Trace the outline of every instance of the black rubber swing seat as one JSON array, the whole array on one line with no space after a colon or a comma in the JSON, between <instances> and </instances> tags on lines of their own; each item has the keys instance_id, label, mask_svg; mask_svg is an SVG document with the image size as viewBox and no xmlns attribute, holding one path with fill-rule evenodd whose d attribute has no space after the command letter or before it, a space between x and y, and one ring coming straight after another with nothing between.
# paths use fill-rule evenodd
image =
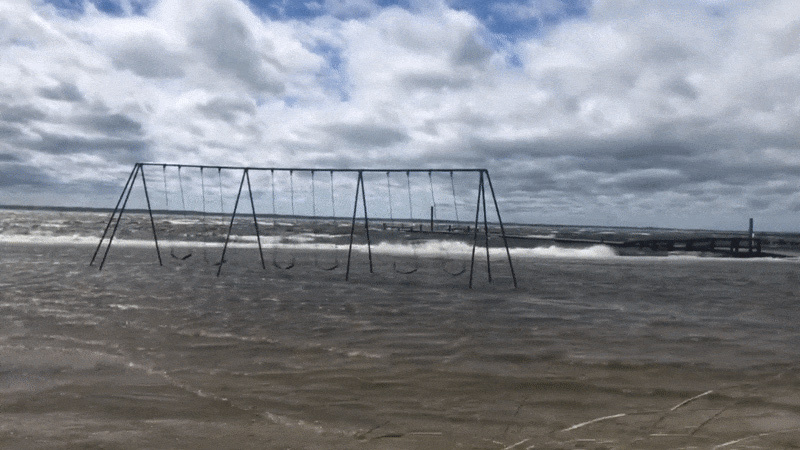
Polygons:
<instances>
[{"instance_id":1,"label":"black rubber swing seat","mask_svg":"<svg viewBox=\"0 0 800 450\"><path fill-rule=\"evenodd\" d=\"M187 260L188 258L192 256L193 253L189 253L184 256L179 256L174 253L174 250L171 249L170 254L173 258L183 261L183 260Z\"/></svg>"},{"instance_id":2,"label":"black rubber swing seat","mask_svg":"<svg viewBox=\"0 0 800 450\"><path fill-rule=\"evenodd\" d=\"M397 268L397 264L395 261L393 264L393 269L396 273L403 274L412 274L418 271L418 267L416 267L406 270L399 269Z\"/></svg>"},{"instance_id":3,"label":"black rubber swing seat","mask_svg":"<svg viewBox=\"0 0 800 450\"><path fill-rule=\"evenodd\" d=\"M284 270L288 270L294 267L295 263L294 259L292 259L286 266L282 265L275 260L273 260L273 265L277 268Z\"/></svg>"}]
</instances>

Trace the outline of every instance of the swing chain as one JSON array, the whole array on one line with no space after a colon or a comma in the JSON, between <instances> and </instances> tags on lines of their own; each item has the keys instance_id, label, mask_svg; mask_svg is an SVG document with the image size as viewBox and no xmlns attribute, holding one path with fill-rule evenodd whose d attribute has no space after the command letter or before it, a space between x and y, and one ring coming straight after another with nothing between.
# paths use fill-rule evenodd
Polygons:
<instances>
[{"instance_id":1,"label":"swing chain","mask_svg":"<svg viewBox=\"0 0 800 450\"><path fill-rule=\"evenodd\" d=\"M456 196L456 191L454 181L454 176L453 171L450 171L450 177L452 193L454 211L456 223L460 223L459 217Z\"/></svg>"},{"instance_id":2,"label":"swing chain","mask_svg":"<svg viewBox=\"0 0 800 450\"><path fill-rule=\"evenodd\" d=\"M165 163L162 167L163 176L164 192L166 208L166 210L169 210L169 203L167 186L166 175L166 165Z\"/></svg>"},{"instance_id":3,"label":"swing chain","mask_svg":"<svg viewBox=\"0 0 800 450\"><path fill-rule=\"evenodd\" d=\"M388 171L386 172L387 184L388 196L390 220L392 222L394 222L393 214L392 199L391 183L390 178L390 172Z\"/></svg>"},{"instance_id":4,"label":"swing chain","mask_svg":"<svg viewBox=\"0 0 800 450\"><path fill-rule=\"evenodd\" d=\"M330 173L331 198L332 216L335 220L336 216L335 207L334 183L333 174L333 170L331 170Z\"/></svg>"},{"instance_id":5,"label":"swing chain","mask_svg":"<svg viewBox=\"0 0 800 450\"><path fill-rule=\"evenodd\" d=\"M271 185L272 207L272 213L274 217L276 214L276 207L275 186L275 172L274 170L270 170L271 176Z\"/></svg>"},{"instance_id":6,"label":"swing chain","mask_svg":"<svg viewBox=\"0 0 800 450\"><path fill-rule=\"evenodd\" d=\"M407 179L408 203L409 201L409 217L412 222L413 222L413 206L411 190L410 181L410 171L406 171Z\"/></svg>"},{"instance_id":7,"label":"swing chain","mask_svg":"<svg viewBox=\"0 0 800 450\"><path fill-rule=\"evenodd\" d=\"M312 214L315 219L316 219L316 206L315 185L315 171L311 169L311 177L312 199Z\"/></svg>"},{"instance_id":8,"label":"swing chain","mask_svg":"<svg viewBox=\"0 0 800 450\"><path fill-rule=\"evenodd\" d=\"M294 191L293 175L294 171L290 169L290 187L291 205L291 209L292 215L294 218L295 214Z\"/></svg>"},{"instance_id":9,"label":"swing chain","mask_svg":"<svg viewBox=\"0 0 800 450\"><path fill-rule=\"evenodd\" d=\"M182 166L178 165L178 172L179 184L181 195L181 200L182 204L183 212L186 213L186 207L185 198L182 180L182 176L181 172Z\"/></svg>"},{"instance_id":10,"label":"swing chain","mask_svg":"<svg viewBox=\"0 0 800 450\"><path fill-rule=\"evenodd\" d=\"M224 213L223 192L222 185L221 172L221 168L218 168L219 193L220 203L220 213L222 214Z\"/></svg>"}]
</instances>

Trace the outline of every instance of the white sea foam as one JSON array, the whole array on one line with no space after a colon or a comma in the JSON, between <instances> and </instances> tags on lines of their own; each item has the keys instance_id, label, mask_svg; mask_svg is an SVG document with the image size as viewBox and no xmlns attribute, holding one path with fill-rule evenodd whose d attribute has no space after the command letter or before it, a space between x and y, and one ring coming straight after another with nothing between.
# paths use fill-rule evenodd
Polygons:
<instances>
[{"instance_id":1,"label":"white sea foam","mask_svg":"<svg viewBox=\"0 0 800 450\"><path fill-rule=\"evenodd\" d=\"M526 238L537 239L555 239L557 236L557 234L553 232L553 233L545 235L543 234L531 234L525 235Z\"/></svg>"},{"instance_id":2,"label":"white sea foam","mask_svg":"<svg viewBox=\"0 0 800 450\"><path fill-rule=\"evenodd\" d=\"M419 256L432 257L445 256L450 255L454 256L459 255L461 256L470 255L472 251L472 245L462 242L458 242L435 240L418 240L418 241L402 243L391 243L385 242L377 244L372 247L373 252L387 254L391 254L403 256L411 256L415 255ZM362 251L366 251L365 247Z\"/></svg>"},{"instance_id":3,"label":"white sea foam","mask_svg":"<svg viewBox=\"0 0 800 450\"><path fill-rule=\"evenodd\" d=\"M744 262L795 262L800 261L800 258L796 257L776 258L770 257L746 258L733 258L729 256L712 256L686 252L677 251L675 252L669 252L666 259L672 261L688 261L711 262L729 261ZM657 256L647 256L644 258L664 258ZM631 258L642 258L637 256Z\"/></svg>"},{"instance_id":4,"label":"white sea foam","mask_svg":"<svg viewBox=\"0 0 800 450\"><path fill-rule=\"evenodd\" d=\"M605 245L596 245L586 248L566 248L553 245L548 247L539 247L528 249L512 249L512 256L527 257L569 258L586 259L602 259L615 258L618 256L616 252L612 247Z\"/></svg>"},{"instance_id":5,"label":"white sea foam","mask_svg":"<svg viewBox=\"0 0 800 450\"><path fill-rule=\"evenodd\" d=\"M472 252L472 243L437 239L421 239L399 242L382 242L371 246L372 253L379 254L436 258L469 258ZM663 256L620 256L612 247L600 244L582 248L575 248L553 245L546 247L523 248L511 247L510 251L513 258L558 258L589 259L634 258L638 260L650 258L666 259ZM273 249L288 251L347 251L349 245L326 242L335 239L335 235L302 233L295 235L268 235L260 237L261 246L266 251ZM71 245L96 246L100 237L74 234L69 236L63 235L59 236L46 234L0 234L0 244ZM220 241L212 242L158 239L160 248L195 248L221 249L225 243ZM718 261L750 261L754 259L740 258L721 257L682 252L670 252L667 259L674 261L689 260ZM231 235L228 244L228 249L258 249L258 239L252 235ZM153 239L116 238L113 243L114 247L149 248L154 246ZM353 252L367 253L368 249L361 235L353 246ZM505 258L505 247L495 247L490 249L491 257ZM775 258L774 261L797 262L800 258ZM484 248L479 246L476 251L485 254ZM771 258L755 258L759 260L765 260Z\"/></svg>"},{"instance_id":6,"label":"white sea foam","mask_svg":"<svg viewBox=\"0 0 800 450\"><path fill-rule=\"evenodd\" d=\"M66 244L73 245L86 245L97 244L99 238L88 236L83 236L75 234L70 236L63 235L59 236L44 234L0 234L0 243L5 244L27 244L50 245L62 245Z\"/></svg>"},{"instance_id":7,"label":"white sea foam","mask_svg":"<svg viewBox=\"0 0 800 450\"><path fill-rule=\"evenodd\" d=\"M201 225L204 223L202 219L194 218L171 218L163 221L164 224L173 225Z\"/></svg>"},{"instance_id":8,"label":"white sea foam","mask_svg":"<svg viewBox=\"0 0 800 450\"><path fill-rule=\"evenodd\" d=\"M472 243L432 239L401 242L382 242L371 246L371 251L376 254L425 257L462 257L469 258L472 252ZM588 248L568 248L556 246L529 248L510 248L512 257L531 258L543 257L556 258L600 259L617 257L616 253L610 246L596 245ZM330 251L340 251L348 249L348 245L325 242L313 242L314 238L331 239L333 235L320 235L303 234L295 236L261 236L261 244L264 249ZM20 235L0 235L0 243L31 244L48 244L97 245L99 238L84 236L42 236ZM163 248L222 248L224 242L206 242L171 240L159 240L159 246ZM228 245L230 249L251 249L259 247L256 236L231 235ZM121 247L154 247L153 239L115 239L113 245ZM504 257L505 248L490 248L491 257ZM353 244L353 251L364 253L368 251L367 244ZM476 251L485 252L480 246Z\"/></svg>"},{"instance_id":9,"label":"white sea foam","mask_svg":"<svg viewBox=\"0 0 800 450\"><path fill-rule=\"evenodd\" d=\"M124 311L127 310L137 310L141 308L137 305L129 304L110 304L109 307L113 309L116 309Z\"/></svg>"}]
</instances>

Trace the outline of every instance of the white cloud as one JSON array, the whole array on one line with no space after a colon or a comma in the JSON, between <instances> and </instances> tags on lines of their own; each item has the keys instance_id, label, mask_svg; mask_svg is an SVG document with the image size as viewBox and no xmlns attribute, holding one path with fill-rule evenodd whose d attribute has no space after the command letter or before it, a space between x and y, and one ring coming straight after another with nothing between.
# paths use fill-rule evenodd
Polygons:
<instances>
[{"instance_id":1,"label":"white cloud","mask_svg":"<svg viewBox=\"0 0 800 450\"><path fill-rule=\"evenodd\" d=\"M409 9L358 0L320 2L314 19L270 18L256 13L240 0L164 0L151 3L140 15L139 2L122 2L122 16L108 16L87 3L83 14L65 15L46 3L6 2L0 4L0 158L0 169L41 173L40 179L90 180L92 172L121 171L136 159L233 164L403 166L453 165L489 167L515 218L578 223L617 219L622 215L579 205L599 204L621 209L614 196L648 218L686 216L687 226L708 221L690 199L703 198L707 205L750 204L777 218L788 204L777 195L798 196L788 186L800 186L800 168L797 163L800 115L800 8L794 0L721 1L654 1L598 0L587 6L587 15L558 22L567 12L561 2L498 3L491 11L503 10L523 20L551 20L544 32L534 35L496 36L482 18L437 1L418 1ZM656 206L666 203L682 211L673 215ZM736 211L714 223L737 222ZM66 177L64 170L74 170L82 175Z\"/></svg>"}]
</instances>

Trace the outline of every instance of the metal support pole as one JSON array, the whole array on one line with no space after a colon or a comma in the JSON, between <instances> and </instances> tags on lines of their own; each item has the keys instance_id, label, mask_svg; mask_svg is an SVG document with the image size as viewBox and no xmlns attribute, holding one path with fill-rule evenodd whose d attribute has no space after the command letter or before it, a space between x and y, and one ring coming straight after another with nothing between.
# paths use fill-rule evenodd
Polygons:
<instances>
[{"instance_id":1,"label":"metal support pole","mask_svg":"<svg viewBox=\"0 0 800 450\"><path fill-rule=\"evenodd\" d=\"M250 179L249 174L249 170L245 169L245 175L246 175L251 207L255 229L256 232L259 251L259 253L263 269L266 269L264 257L260 238L260 234L255 209Z\"/></svg>"},{"instance_id":2,"label":"metal support pole","mask_svg":"<svg viewBox=\"0 0 800 450\"><path fill-rule=\"evenodd\" d=\"M496 197L490 177L487 170L486 177L488 181L496 212L499 224L501 229L501 233L504 243L505 248L507 253L508 260L513 282L514 288L518 287L514 269L505 231Z\"/></svg>"},{"instance_id":3,"label":"metal support pole","mask_svg":"<svg viewBox=\"0 0 800 450\"><path fill-rule=\"evenodd\" d=\"M369 264L370 268L370 273L373 273L373 264L371 250L371 241L369 231L369 225L368 218L367 205L365 195L365 187L363 177L363 173L360 173L361 190L364 209L364 215L366 235L367 239L368 251Z\"/></svg>"},{"instance_id":4,"label":"metal support pole","mask_svg":"<svg viewBox=\"0 0 800 450\"><path fill-rule=\"evenodd\" d=\"M89 265L93 265L93 264L105 238L112 222L118 210L121 203L137 169L137 164L131 171L118 200L110 216L97 247L93 255Z\"/></svg>"},{"instance_id":5,"label":"metal support pole","mask_svg":"<svg viewBox=\"0 0 800 450\"><path fill-rule=\"evenodd\" d=\"M486 252L487 262L487 270L488 280L490 284L492 281L490 255L489 240L488 221L486 209L486 194L485 183L481 183L481 188L483 212L484 223L485 241ZM488 172L487 174L487 180L488 178Z\"/></svg>"},{"instance_id":6,"label":"metal support pole","mask_svg":"<svg viewBox=\"0 0 800 450\"><path fill-rule=\"evenodd\" d=\"M361 177L363 173L359 172L356 185L356 190L354 204L354 208L351 225L350 238L346 271L346 281L350 280L349 279L349 274L351 259L352 249L354 236L355 224L359 194L359 190L361 187Z\"/></svg>"},{"instance_id":7,"label":"metal support pole","mask_svg":"<svg viewBox=\"0 0 800 450\"><path fill-rule=\"evenodd\" d=\"M163 266L162 259L160 253L155 225L150 201L147 187L145 174L143 165L140 170L141 170L142 180L147 206L152 228L155 246L160 266Z\"/></svg>"},{"instance_id":8,"label":"metal support pole","mask_svg":"<svg viewBox=\"0 0 800 450\"><path fill-rule=\"evenodd\" d=\"M217 273L217 277L220 277L221 269L226 259L224 259L227 248L231 234L239 202L245 179L247 172L246 168L243 173L236 199L232 214L228 232L226 238L223 249Z\"/></svg>"},{"instance_id":9,"label":"metal support pole","mask_svg":"<svg viewBox=\"0 0 800 450\"><path fill-rule=\"evenodd\" d=\"M137 164L134 170L134 175L131 181L129 188L118 215L117 220L115 224L110 237L102 259L99 266L99 272L103 267L120 222L126 206L129 199L137 178L139 170L141 170L141 165Z\"/></svg>"},{"instance_id":10,"label":"metal support pole","mask_svg":"<svg viewBox=\"0 0 800 450\"><path fill-rule=\"evenodd\" d=\"M478 196L476 204L476 210L475 223L473 237L473 245L472 250L470 272L469 283L469 287L471 290L473 283L473 278L475 258L475 253L477 245L478 222L479 220L481 196L481 192L483 188L483 172L480 172L480 178L478 190Z\"/></svg>"}]
</instances>

